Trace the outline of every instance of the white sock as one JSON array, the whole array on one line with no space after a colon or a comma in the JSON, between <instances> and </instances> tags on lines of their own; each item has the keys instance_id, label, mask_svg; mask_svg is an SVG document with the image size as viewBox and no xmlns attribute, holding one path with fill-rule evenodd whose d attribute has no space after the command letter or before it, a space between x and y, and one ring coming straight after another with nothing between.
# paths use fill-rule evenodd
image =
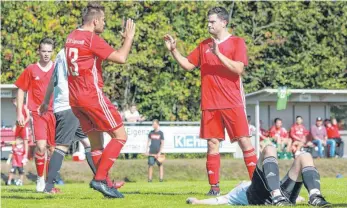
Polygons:
<instances>
[{"instance_id":1,"label":"white sock","mask_svg":"<svg viewBox=\"0 0 347 208\"><path fill-rule=\"evenodd\" d=\"M278 189L277 189L273 191L272 190L271 195L273 197L282 196L281 191Z\"/></svg>"},{"instance_id":2,"label":"white sock","mask_svg":"<svg viewBox=\"0 0 347 208\"><path fill-rule=\"evenodd\" d=\"M309 195L310 197L314 194L320 195L321 194L320 190L316 189L312 189L311 191L310 189Z\"/></svg>"}]
</instances>

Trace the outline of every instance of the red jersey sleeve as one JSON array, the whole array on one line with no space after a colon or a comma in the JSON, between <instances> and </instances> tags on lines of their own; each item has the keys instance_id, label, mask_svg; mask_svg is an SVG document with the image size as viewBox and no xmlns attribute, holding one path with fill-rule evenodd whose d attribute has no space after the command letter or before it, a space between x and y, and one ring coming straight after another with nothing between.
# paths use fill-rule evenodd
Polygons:
<instances>
[{"instance_id":1,"label":"red jersey sleeve","mask_svg":"<svg viewBox=\"0 0 347 208\"><path fill-rule=\"evenodd\" d=\"M200 45L194 49L188 56L187 58L190 63L197 67L201 66L200 65Z\"/></svg>"},{"instance_id":2,"label":"red jersey sleeve","mask_svg":"<svg viewBox=\"0 0 347 208\"><path fill-rule=\"evenodd\" d=\"M98 35L95 34L92 36L90 48L93 53L100 58L104 60L107 59L110 54L114 51L115 51L106 41L98 36Z\"/></svg>"},{"instance_id":3,"label":"red jersey sleeve","mask_svg":"<svg viewBox=\"0 0 347 208\"><path fill-rule=\"evenodd\" d=\"M25 91L28 91L30 87L31 81L31 73L30 69L26 68L18 78L14 84L19 88Z\"/></svg>"},{"instance_id":4,"label":"red jersey sleeve","mask_svg":"<svg viewBox=\"0 0 347 208\"><path fill-rule=\"evenodd\" d=\"M246 66L248 65L247 50L246 45L244 40L240 38L237 42L235 46L234 56L233 57L233 61L238 61L244 63L245 67Z\"/></svg>"}]
</instances>

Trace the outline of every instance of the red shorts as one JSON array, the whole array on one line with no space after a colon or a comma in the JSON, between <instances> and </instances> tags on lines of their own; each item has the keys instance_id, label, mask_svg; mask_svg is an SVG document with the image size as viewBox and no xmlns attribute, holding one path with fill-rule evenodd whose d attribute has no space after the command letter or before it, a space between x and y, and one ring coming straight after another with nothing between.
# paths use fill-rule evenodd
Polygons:
<instances>
[{"instance_id":1,"label":"red shorts","mask_svg":"<svg viewBox=\"0 0 347 208\"><path fill-rule=\"evenodd\" d=\"M51 146L55 146L55 130L56 122L55 117L52 111L47 111L44 115L40 116L37 112L31 112L32 120L32 125L33 135L34 141L42 140L46 140L48 145Z\"/></svg>"},{"instance_id":2,"label":"red shorts","mask_svg":"<svg viewBox=\"0 0 347 208\"><path fill-rule=\"evenodd\" d=\"M203 110L202 115L200 131L200 138L205 139L210 139L215 138L221 140L225 140L225 129L226 129L231 141L234 142L243 137L249 137L250 133L245 108L241 107L229 109Z\"/></svg>"},{"instance_id":3,"label":"red shorts","mask_svg":"<svg viewBox=\"0 0 347 208\"><path fill-rule=\"evenodd\" d=\"M24 140L28 140L29 133L28 130L29 130L26 124L24 127L22 127L18 125L16 125L15 134L15 138L20 138Z\"/></svg>"},{"instance_id":4,"label":"red shorts","mask_svg":"<svg viewBox=\"0 0 347 208\"><path fill-rule=\"evenodd\" d=\"M95 100L89 100L89 105L81 106L71 106L73 112L80 122L81 127L84 133L87 133L91 131L109 132L117 129L123 125L122 119L119 113L114 106L107 97L102 94L99 100L93 101Z\"/></svg>"}]
</instances>

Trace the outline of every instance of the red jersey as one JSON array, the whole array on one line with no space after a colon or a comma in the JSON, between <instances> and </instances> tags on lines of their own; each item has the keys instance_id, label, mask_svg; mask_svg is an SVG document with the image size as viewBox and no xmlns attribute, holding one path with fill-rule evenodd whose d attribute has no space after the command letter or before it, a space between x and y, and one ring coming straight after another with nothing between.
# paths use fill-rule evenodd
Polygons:
<instances>
[{"instance_id":1,"label":"red jersey","mask_svg":"<svg viewBox=\"0 0 347 208\"><path fill-rule=\"evenodd\" d=\"M306 142L305 135L306 137L309 133L309 132L305 127L304 125L300 124L301 125L295 124L294 123L290 130L290 134L291 138L295 140L293 136L299 137L301 139L298 141Z\"/></svg>"},{"instance_id":2,"label":"red jersey","mask_svg":"<svg viewBox=\"0 0 347 208\"><path fill-rule=\"evenodd\" d=\"M115 50L95 33L79 29L77 29L70 33L65 44L65 51L68 68L68 74L70 105L72 106L91 105L90 101L99 100L100 93L103 86L101 62L106 59ZM89 98L87 100L82 98Z\"/></svg>"},{"instance_id":3,"label":"red jersey","mask_svg":"<svg viewBox=\"0 0 347 208\"><path fill-rule=\"evenodd\" d=\"M211 38L209 38L200 43L196 49L192 51L188 57L189 62L198 67L200 67L201 75L201 106L202 110L215 109L225 109L237 107L245 107L245 102L243 86L241 76L230 71L211 50L209 44L213 43ZM226 39L218 44L219 50L223 55L232 60L242 62L246 66L248 65L247 52L245 41L242 38L234 36L230 36Z\"/></svg>"},{"instance_id":4,"label":"red jersey","mask_svg":"<svg viewBox=\"0 0 347 208\"><path fill-rule=\"evenodd\" d=\"M282 127L278 129L277 130L276 126L272 126L269 131L269 136L272 138L288 138L288 133L286 129Z\"/></svg>"},{"instance_id":5,"label":"red jersey","mask_svg":"<svg viewBox=\"0 0 347 208\"><path fill-rule=\"evenodd\" d=\"M27 92L27 105L29 110L31 111L35 111L36 112L38 108L42 103L44 99L50 80L54 70L54 64L52 64L52 67L46 72L42 70L38 64L37 62L36 64L32 64L27 67L18 78L15 83L16 86L22 90ZM53 101L53 97L51 97L48 110L52 111Z\"/></svg>"},{"instance_id":6,"label":"red jersey","mask_svg":"<svg viewBox=\"0 0 347 208\"><path fill-rule=\"evenodd\" d=\"M24 146L23 144L19 145L15 145L15 143L12 147L12 166L21 167L23 166L22 160L23 160L25 152Z\"/></svg>"},{"instance_id":7,"label":"red jersey","mask_svg":"<svg viewBox=\"0 0 347 208\"><path fill-rule=\"evenodd\" d=\"M327 127L326 129L327 131L327 135L329 139L332 138L341 138L339 131L339 129L337 125L332 125L331 127Z\"/></svg>"}]
</instances>

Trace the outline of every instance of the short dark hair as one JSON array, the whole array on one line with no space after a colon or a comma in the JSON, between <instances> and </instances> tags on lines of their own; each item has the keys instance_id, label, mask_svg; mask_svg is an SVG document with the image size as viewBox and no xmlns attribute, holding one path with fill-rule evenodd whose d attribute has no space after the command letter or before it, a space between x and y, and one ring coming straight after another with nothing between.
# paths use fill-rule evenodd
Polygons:
<instances>
[{"instance_id":1,"label":"short dark hair","mask_svg":"<svg viewBox=\"0 0 347 208\"><path fill-rule=\"evenodd\" d=\"M224 20L227 22L227 26L229 23L229 14L227 10L223 7L215 7L211 8L208 12L208 16L215 14L217 15L219 19Z\"/></svg>"},{"instance_id":2,"label":"short dark hair","mask_svg":"<svg viewBox=\"0 0 347 208\"><path fill-rule=\"evenodd\" d=\"M302 120L302 116L298 115L297 117L296 115L296 119L301 118Z\"/></svg>"},{"instance_id":3,"label":"short dark hair","mask_svg":"<svg viewBox=\"0 0 347 208\"><path fill-rule=\"evenodd\" d=\"M52 45L53 50L54 48L54 44L55 44L53 39L46 37L42 39L41 40L39 44L39 49L41 49L41 45L45 44Z\"/></svg>"},{"instance_id":4,"label":"short dark hair","mask_svg":"<svg viewBox=\"0 0 347 208\"><path fill-rule=\"evenodd\" d=\"M97 2L89 2L86 8L83 9L82 14L82 20L83 24L90 22L94 18L98 15L100 15L101 12L105 12L105 7L101 5Z\"/></svg>"},{"instance_id":5,"label":"short dark hair","mask_svg":"<svg viewBox=\"0 0 347 208\"><path fill-rule=\"evenodd\" d=\"M275 124L277 121L282 121L282 119L280 118L275 118L274 121Z\"/></svg>"},{"instance_id":6,"label":"short dark hair","mask_svg":"<svg viewBox=\"0 0 347 208\"><path fill-rule=\"evenodd\" d=\"M159 124L159 120L157 119L153 119L152 123L153 122L154 122L158 124Z\"/></svg>"}]
</instances>

